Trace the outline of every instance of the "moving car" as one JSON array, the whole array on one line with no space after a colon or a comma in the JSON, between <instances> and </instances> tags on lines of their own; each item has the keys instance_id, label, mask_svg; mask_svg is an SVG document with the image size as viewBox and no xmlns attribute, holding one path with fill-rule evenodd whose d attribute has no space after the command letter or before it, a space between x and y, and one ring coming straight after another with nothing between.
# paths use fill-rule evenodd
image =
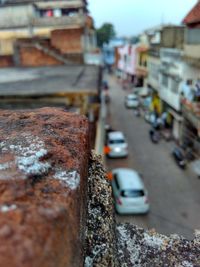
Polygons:
<instances>
[{"instance_id":1,"label":"moving car","mask_svg":"<svg viewBox=\"0 0 200 267\"><path fill-rule=\"evenodd\" d=\"M179 147L175 147L172 152L172 154L178 166L182 168L182 169L186 168L186 162L185 157L182 151Z\"/></svg>"},{"instance_id":2,"label":"moving car","mask_svg":"<svg viewBox=\"0 0 200 267\"><path fill-rule=\"evenodd\" d=\"M112 131L107 134L107 143L108 151L107 156L110 157L114 158L127 157L128 155L128 145L125 139L125 137L123 133L119 131Z\"/></svg>"},{"instance_id":3,"label":"moving car","mask_svg":"<svg viewBox=\"0 0 200 267\"><path fill-rule=\"evenodd\" d=\"M135 170L126 168L117 168L119 169L114 169L112 172L112 186L113 194L115 202L115 208L118 214L144 214L148 212L149 210L149 204L147 190L146 190L142 181L139 175Z\"/></svg>"},{"instance_id":4,"label":"moving car","mask_svg":"<svg viewBox=\"0 0 200 267\"><path fill-rule=\"evenodd\" d=\"M139 105L139 100L137 95L135 94L127 94L129 95L125 96L125 106L128 108L137 108Z\"/></svg>"}]
</instances>

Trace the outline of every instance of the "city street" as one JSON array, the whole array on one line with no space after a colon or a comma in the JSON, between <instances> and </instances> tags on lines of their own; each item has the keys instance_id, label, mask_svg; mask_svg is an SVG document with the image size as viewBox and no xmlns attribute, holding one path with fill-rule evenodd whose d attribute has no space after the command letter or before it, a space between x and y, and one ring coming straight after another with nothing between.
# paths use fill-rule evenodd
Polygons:
<instances>
[{"instance_id":1,"label":"city street","mask_svg":"<svg viewBox=\"0 0 200 267\"><path fill-rule=\"evenodd\" d=\"M117 216L117 222L129 222L147 229L155 228L160 234L180 234L189 239L193 238L194 229L200 229L200 180L192 172L189 168L183 172L175 163L171 155L171 151L173 147L173 142L168 142L161 140L159 144L154 144L150 141L148 133L150 126L142 117L136 117L132 109L126 109L124 105L124 96L130 92L130 90L122 90L121 84L117 82L117 78L111 75L108 79L110 90L111 101L107 109L107 122L111 125L113 129L123 131L127 139L129 146L129 157L126 159L107 159L107 170L109 171L118 167L128 167L133 168L142 173L144 182L149 194L150 207L150 211L148 215L143 215Z\"/></svg>"}]
</instances>

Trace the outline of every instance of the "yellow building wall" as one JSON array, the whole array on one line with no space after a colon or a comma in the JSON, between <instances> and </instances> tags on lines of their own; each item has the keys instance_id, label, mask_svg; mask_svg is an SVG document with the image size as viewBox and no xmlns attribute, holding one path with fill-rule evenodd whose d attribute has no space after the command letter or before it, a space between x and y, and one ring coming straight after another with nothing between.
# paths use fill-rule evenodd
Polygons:
<instances>
[{"instance_id":1,"label":"yellow building wall","mask_svg":"<svg viewBox=\"0 0 200 267\"><path fill-rule=\"evenodd\" d=\"M13 53L14 42L18 39L21 38L30 38L35 36L36 37L50 37L50 33L52 29L53 28L38 28L34 29L34 32L31 32L30 29L26 28L28 29L14 30L8 30L0 31L0 55L12 55Z\"/></svg>"}]
</instances>

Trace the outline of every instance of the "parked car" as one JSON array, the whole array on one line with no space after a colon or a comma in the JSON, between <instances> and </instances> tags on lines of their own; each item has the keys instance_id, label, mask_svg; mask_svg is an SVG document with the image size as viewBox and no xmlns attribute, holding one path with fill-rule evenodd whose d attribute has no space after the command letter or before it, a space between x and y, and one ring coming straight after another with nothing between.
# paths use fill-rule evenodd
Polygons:
<instances>
[{"instance_id":1,"label":"parked car","mask_svg":"<svg viewBox=\"0 0 200 267\"><path fill-rule=\"evenodd\" d=\"M128 108L137 108L139 105L139 99L137 95L135 94L127 94L129 95L125 96L125 106Z\"/></svg>"},{"instance_id":2,"label":"parked car","mask_svg":"<svg viewBox=\"0 0 200 267\"><path fill-rule=\"evenodd\" d=\"M144 214L148 212L149 210L150 205L149 204L147 191L144 186L144 185L140 176L135 170L126 168L117 168L119 169L114 169L112 172L112 180L111 184L112 184L113 195L115 203L115 208L117 213L122 214Z\"/></svg>"},{"instance_id":3,"label":"parked car","mask_svg":"<svg viewBox=\"0 0 200 267\"><path fill-rule=\"evenodd\" d=\"M182 150L180 149L182 148L176 147L175 147L172 152L173 157L179 167L183 169L186 168L186 162L185 157Z\"/></svg>"},{"instance_id":4,"label":"parked car","mask_svg":"<svg viewBox=\"0 0 200 267\"><path fill-rule=\"evenodd\" d=\"M109 157L115 158L126 157L128 156L128 145L126 141L125 137L123 133L119 131L111 131L113 132L109 132L107 136L107 143L108 151L109 151L107 155Z\"/></svg>"}]
</instances>

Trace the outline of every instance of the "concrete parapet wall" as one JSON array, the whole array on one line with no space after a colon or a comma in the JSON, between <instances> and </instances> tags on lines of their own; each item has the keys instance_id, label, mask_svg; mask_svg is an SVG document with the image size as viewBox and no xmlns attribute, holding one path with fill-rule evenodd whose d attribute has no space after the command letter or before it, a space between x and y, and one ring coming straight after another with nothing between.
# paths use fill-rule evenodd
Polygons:
<instances>
[{"instance_id":1,"label":"concrete parapet wall","mask_svg":"<svg viewBox=\"0 0 200 267\"><path fill-rule=\"evenodd\" d=\"M0 129L1 136L0 147L0 265L4 267L74 267L83 266L86 219L87 187L88 165L89 160L88 123L85 117L54 108L45 108L32 111L0 111L0 118L1 122Z\"/></svg>"},{"instance_id":2,"label":"concrete parapet wall","mask_svg":"<svg viewBox=\"0 0 200 267\"><path fill-rule=\"evenodd\" d=\"M20 50L20 65L26 67L46 66L57 65L62 65L63 63L57 60L51 56L46 54L42 51L38 50L37 48L31 47L21 47Z\"/></svg>"}]
</instances>

